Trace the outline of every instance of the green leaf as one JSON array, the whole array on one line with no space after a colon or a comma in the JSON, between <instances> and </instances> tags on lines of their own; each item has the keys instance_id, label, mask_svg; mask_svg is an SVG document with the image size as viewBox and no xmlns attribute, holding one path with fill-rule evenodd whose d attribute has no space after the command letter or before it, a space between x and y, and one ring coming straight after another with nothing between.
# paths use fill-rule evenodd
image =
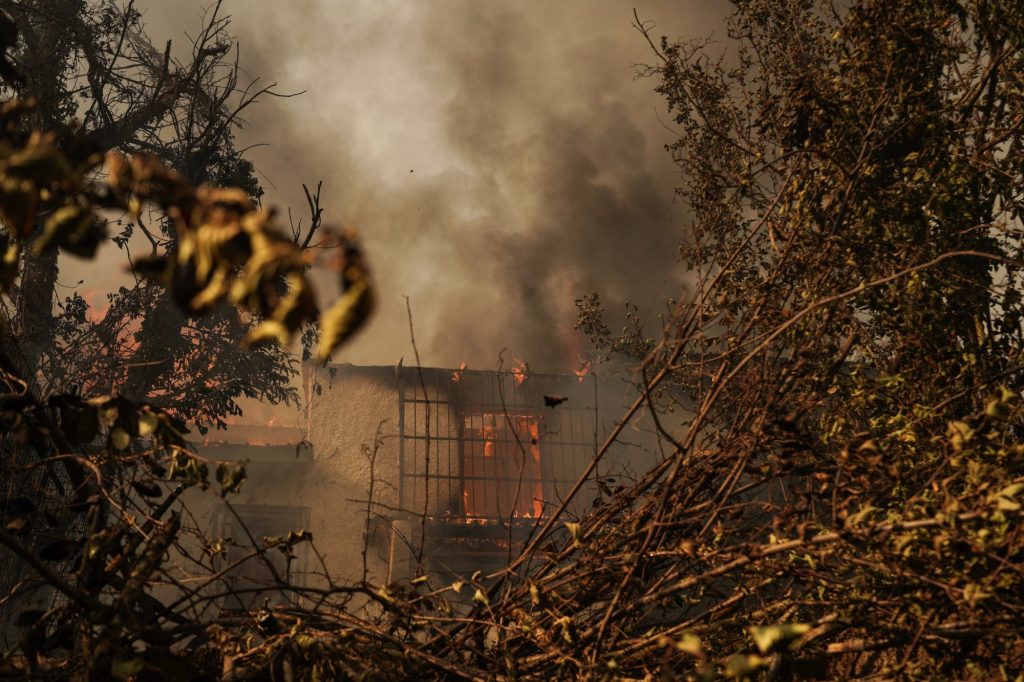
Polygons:
<instances>
[{"instance_id":1,"label":"green leaf","mask_svg":"<svg viewBox=\"0 0 1024 682\"><path fill-rule=\"evenodd\" d=\"M962 421L950 421L947 426L947 434L951 444L955 451L961 451L965 445L971 441L974 435L974 430L966 423Z\"/></svg>"},{"instance_id":2,"label":"green leaf","mask_svg":"<svg viewBox=\"0 0 1024 682\"><path fill-rule=\"evenodd\" d=\"M701 659L704 655L704 650L700 638L692 632L684 632L676 644L676 648L680 651Z\"/></svg>"},{"instance_id":3,"label":"green leaf","mask_svg":"<svg viewBox=\"0 0 1024 682\"><path fill-rule=\"evenodd\" d=\"M246 469L244 464L240 463L233 465L227 465L222 463L217 466L216 475L217 480L221 485L221 498L232 492L237 492L246 477Z\"/></svg>"},{"instance_id":4,"label":"green leaf","mask_svg":"<svg viewBox=\"0 0 1024 682\"><path fill-rule=\"evenodd\" d=\"M1024 488L1024 483L1016 483L1008 486L990 496L989 501L995 504L997 509L1007 511L1015 511L1020 510L1022 505L1015 498Z\"/></svg>"},{"instance_id":5,"label":"green leaf","mask_svg":"<svg viewBox=\"0 0 1024 682\"><path fill-rule=\"evenodd\" d=\"M112 446L119 451L124 451L131 445L131 436L125 430L120 427L114 427L110 433L110 441Z\"/></svg>"},{"instance_id":6,"label":"green leaf","mask_svg":"<svg viewBox=\"0 0 1024 682\"><path fill-rule=\"evenodd\" d=\"M67 178L71 175L71 169L65 158L52 144L53 136L40 134L36 131L28 141L25 147L16 151L7 158L4 171L9 175L19 179L30 180L42 187Z\"/></svg>"},{"instance_id":7,"label":"green leaf","mask_svg":"<svg viewBox=\"0 0 1024 682\"><path fill-rule=\"evenodd\" d=\"M96 409L98 418L100 422L103 426L109 427L113 426L117 419L119 412L118 408L114 400L109 396L98 396L90 399L86 401L88 405Z\"/></svg>"},{"instance_id":8,"label":"green leaf","mask_svg":"<svg viewBox=\"0 0 1024 682\"><path fill-rule=\"evenodd\" d=\"M986 591L979 585L975 583L968 583L963 589L964 600L971 606L975 606L979 602L992 596L990 593Z\"/></svg>"},{"instance_id":9,"label":"green leaf","mask_svg":"<svg viewBox=\"0 0 1024 682\"><path fill-rule=\"evenodd\" d=\"M755 654L735 654L726 662L725 675L738 679L747 678L758 672L766 666L768 662L763 658Z\"/></svg>"},{"instance_id":10,"label":"green leaf","mask_svg":"<svg viewBox=\"0 0 1024 682\"><path fill-rule=\"evenodd\" d=\"M566 522L565 527L569 532L573 542L573 547L579 548L583 546L582 539L581 523L573 522Z\"/></svg>"},{"instance_id":11,"label":"green leaf","mask_svg":"<svg viewBox=\"0 0 1024 682\"><path fill-rule=\"evenodd\" d=\"M111 675L117 679L126 680L139 674L146 669L146 661L141 658L132 658L132 659L117 661L111 667Z\"/></svg>"},{"instance_id":12,"label":"green leaf","mask_svg":"<svg viewBox=\"0 0 1024 682\"><path fill-rule=\"evenodd\" d=\"M761 654L769 654L781 647L785 648L793 641L810 630L810 625L802 623L782 624L768 626L753 626L747 629Z\"/></svg>"},{"instance_id":13,"label":"green leaf","mask_svg":"<svg viewBox=\"0 0 1024 682\"><path fill-rule=\"evenodd\" d=\"M101 241L106 237L105 224L98 221L89 209L76 204L70 204L56 209L45 222L42 236L35 242L34 250L37 254L58 247L71 254L85 258L93 258Z\"/></svg>"},{"instance_id":14,"label":"green leaf","mask_svg":"<svg viewBox=\"0 0 1024 682\"><path fill-rule=\"evenodd\" d=\"M878 511L878 508L872 505L866 505L859 511L846 519L846 528L854 528L863 523L872 512Z\"/></svg>"},{"instance_id":15,"label":"green leaf","mask_svg":"<svg viewBox=\"0 0 1024 682\"><path fill-rule=\"evenodd\" d=\"M374 297L367 278L363 278L353 283L330 309L324 313L321 323L321 341L318 351L320 360L326 360L336 348L349 339L366 322L374 307Z\"/></svg>"},{"instance_id":16,"label":"green leaf","mask_svg":"<svg viewBox=\"0 0 1024 682\"><path fill-rule=\"evenodd\" d=\"M277 320L265 320L249 332L244 339L243 343L247 345L257 345L271 341L275 341L283 345L290 343L292 337L292 333L287 327Z\"/></svg>"},{"instance_id":17,"label":"green leaf","mask_svg":"<svg viewBox=\"0 0 1024 682\"><path fill-rule=\"evenodd\" d=\"M157 416L149 412L142 412L139 416L139 435L145 437L155 432L159 424L159 420Z\"/></svg>"},{"instance_id":18,"label":"green leaf","mask_svg":"<svg viewBox=\"0 0 1024 682\"><path fill-rule=\"evenodd\" d=\"M1011 413L1009 405L998 397L994 397L988 401L985 408L985 413L990 417L998 419L1006 419Z\"/></svg>"}]
</instances>

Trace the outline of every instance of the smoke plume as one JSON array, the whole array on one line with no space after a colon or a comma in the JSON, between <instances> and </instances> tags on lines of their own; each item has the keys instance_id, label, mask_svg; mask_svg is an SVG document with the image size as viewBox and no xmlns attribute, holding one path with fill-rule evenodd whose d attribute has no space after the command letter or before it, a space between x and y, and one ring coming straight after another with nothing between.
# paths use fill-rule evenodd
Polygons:
<instances>
[{"instance_id":1,"label":"smoke plume","mask_svg":"<svg viewBox=\"0 0 1024 682\"><path fill-rule=\"evenodd\" d=\"M672 139L664 106L650 80L635 80L635 64L656 59L632 25L634 4L643 18L659 22L655 33L701 35L720 27L719 18L697 2L596 2L581 0L512 2L364 0L358 2L226 0L221 12L232 13L246 71L287 91L306 90L301 97L265 100L247 114L246 144L269 143L251 153L265 177L269 204L292 206L296 219L304 212L300 183L323 179L328 221L359 228L374 266L381 304L374 322L335 360L387 365L411 354L403 295L410 298L418 346L425 365L493 367L502 348L528 361L534 370L571 371L586 343L574 329L574 298L595 289L615 312L629 299L644 310L677 291L683 278L674 258L686 217L673 205L674 174L663 145ZM200 4L151 2L144 9L148 32L158 44L198 24Z\"/></svg>"}]
</instances>

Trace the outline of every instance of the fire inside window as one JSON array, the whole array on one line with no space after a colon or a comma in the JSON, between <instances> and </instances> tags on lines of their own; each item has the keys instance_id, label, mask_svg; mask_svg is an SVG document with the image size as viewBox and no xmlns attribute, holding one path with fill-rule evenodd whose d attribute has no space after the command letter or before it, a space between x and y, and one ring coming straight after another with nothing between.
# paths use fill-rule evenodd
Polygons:
<instances>
[{"instance_id":1,"label":"fire inside window","mask_svg":"<svg viewBox=\"0 0 1024 682\"><path fill-rule=\"evenodd\" d=\"M463 416L462 435L462 510L467 518L540 518L544 512L544 492L542 468L541 432L543 417L528 413L507 413L479 412Z\"/></svg>"},{"instance_id":2,"label":"fire inside window","mask_svg":"<svg viewBox=\"0 0 1024 682\"><path fill-rule=\"evenodd\" d=\"M593 457L596 413L592 386L583 385L574 375L532 375L524 381L508 373L475 371L419 370L406 368L399 391L400 473L399 508L410 514L427 517L428 522L474 524L490 522L533 524L528 520L542 518L557 506ZM555 409L545 406L545 395L563 395L567 399ZM593 501L586 492L574 500L574 506Z\"/></svg>"}]
</instances>

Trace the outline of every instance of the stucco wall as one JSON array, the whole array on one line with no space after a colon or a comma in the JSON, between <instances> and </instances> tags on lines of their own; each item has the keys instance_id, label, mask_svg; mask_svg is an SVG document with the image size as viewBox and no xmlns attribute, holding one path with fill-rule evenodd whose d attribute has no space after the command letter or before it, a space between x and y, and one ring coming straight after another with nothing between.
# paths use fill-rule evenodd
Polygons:
<instances>
[{"instance_id":1,"label":"stucco wall","mask_svg":"<svg viewBox=\"0 0 1024 682\"><path fill-rule=\"evenodd\" d=\"M325 569L336 580L360 580L363 576L363 551L371 477L375 484L366 563L368 581L379 586L402 575L402 559L410 555L404 540L416 546L419 525L415 518L394 522L400 515L400 434L427 434L424 405L407 402L404 417L400 417L400 389L407 401L423 397L420 372L414 368L376 367L337 365L327 368L306 368L309 407L304 434L308 447L223 445L199 449L201 454L212 459L247 460L247 477L239 492L227 498L240 509L265 507L296 508L324 561L323 568L306 546L301 548L295 570L306 572L305 585L324 584L314 573ZM518 388L509 376L509 393L501 399L532 407L554 424L556 410L578 409L592 412L595 399L601 406L598 434L592 433L593 423L572 437L577 441L601 441L612 420L621 414L622 384L597 382L590 376L582 384L573 377L537 377ZM466 374L460 383L451 381L452 371L431 369L423 371L428 393L431 437L457 438L458 413L451 417L445 404L450 399L465 406L469 394L479 395L479 383L487 376ZM215 491L191 491L187 500L201 531L211 537L231 537L235 543L247 543ZM613 449L599 468L603 477L626 470L643 471L651 462L650 449L634 445ZM407 485L404 504L412 511L442 518L455 507L445 493L432 492L425 508L421 489L411 496ZM451 443L431 442L431 476L456 475L460 460ZM405 451L406 471L418 470L424 460L424 442L407 440ZM545 408L543 396L550 392L569 398L563 406ZM540 445L544 458L560 456L557 445ZM628 428L626 438L633 441L647 440L639 429ZM585 451L573 467L581 471L590 458ZM579 497L583 507L589 507L593 489ZM551 433L552 442L569 438L568 434ZM574 479L578 472L564 470L560 477ZM191 570L181 558L182 578ZM558 503L545 488L546 503Z\"/></svg>"},{"instance_id":2,"label":"stucco wall","mask_svg":"<svg viewBox=\"0 0 1024 682\"><path fill-rule=\"evenodd\" d=\"M324 571L336 581L355 581L363 578L363 552L367 502L372 467L367 453L379 442L373 470L380 484L375 486L374 498L388 507L397 504L398 438L398 405L395 368L339 365L329 369L318 369L311 378L311 400L304 444L268 446L226 442L196 447L201 457L245 464L247 476L238 492L227 495L227 502L244 517L277 513L296 519L293 530L310 531L323 565L306 544L297 545L292 577L305 586L325 587ZM201 555L198 535L214 540L222 538L238 545L252 546L213 484L208 490L191 489L182 497L190 516L185 521L199 532L191 538L185 533L181 539L189 554ZM378 520L374 520L367 555L367 580L381 586L387 579L390 532ZM176 553L169 558L169 570L175 578L190 585L209 572L196 566L185 554ZM156 592L165 602L177 599L177 590L167 589ZM236 427L232 436L245 441L245 427ZM258 527L250 527L257 542L263 541ZM224 591L224 584L210 586L211 593Z\"/></svg>"},{"instance_id":3,"label":"stucco wall","mask_svg":"<svg viewBox=\"0 0 1024 682\"><path fill-rule=\"evenodd\" d=\"M399 458L397 373L394 367L360 367L349 365L336 365L329 369L317 368L311 402L308 440L312 443L313 457L302 500L311 510L311 530L332 574L340 578L357 579L362 577L362 555L367 503L372 474L375 480L373 501L384 508L394 508L398 505L397 488ZM383 583L387 571L388 535L375 521L368 554L371 581ZM377 451L371 464L370 452L377 442Z\"/></svg>"}]
</instances>

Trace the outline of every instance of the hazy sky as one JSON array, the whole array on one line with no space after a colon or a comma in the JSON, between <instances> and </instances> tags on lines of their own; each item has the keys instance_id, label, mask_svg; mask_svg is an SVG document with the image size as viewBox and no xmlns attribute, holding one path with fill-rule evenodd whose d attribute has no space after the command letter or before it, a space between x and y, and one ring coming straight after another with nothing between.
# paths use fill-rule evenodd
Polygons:
<instances>
[{"instance_id":1,"label":"hazy sky","mask_svg":"<svg viewBox=\"0 0 1024 682\"><path fill-rule=\"evenodd\" d=\"M411 298L418 345L425 365L491 367L504 346L537 369L567 371L587 344L573 330L576 296L595 289L617 311L628 298L644 308L677 292L683 275L673 261L685 218L673 204L674 170L662 146L672 139L667 113L650 80L634 80L635 64L653 59L644 40L631 26L633 8L658 24L656 33L694 37L723 32L720 20L729 4L707 0L541 0L500 2L477 0L226 0L221 11L232 15L246 71L287 91L308 91L298 98L264 101L249 114L244 143L267 143L250 154L265 176L268 203L304 211L300 185L323 179L328 222L355 226L363 236L376 277L381 305L371 326L335 357L335 361L386 365L411 356L403 295ZM206 1L137 1L155 45L196 32Z\"/></svg>"}]
</instances>

